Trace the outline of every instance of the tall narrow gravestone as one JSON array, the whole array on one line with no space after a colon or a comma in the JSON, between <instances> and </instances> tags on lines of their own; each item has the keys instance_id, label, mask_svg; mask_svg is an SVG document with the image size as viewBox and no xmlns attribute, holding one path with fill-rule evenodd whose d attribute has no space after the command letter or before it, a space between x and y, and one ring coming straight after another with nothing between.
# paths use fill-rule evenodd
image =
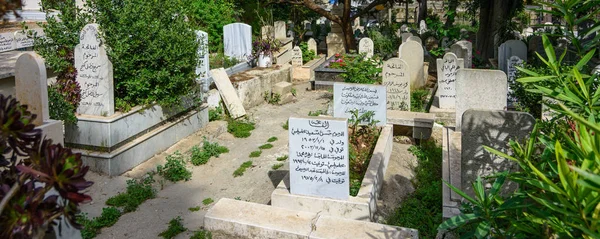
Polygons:
<instances>
[{"instance_id":1,"label":"tall narrow gravestone","mask_svg":"<svg viewBox=\"0 0 600 239\"><path fill-rule=\"evenodd\" d=\"M349 196L349 159L348 136L348 124L347 119L325 118L319 118L315 117L307 118L295 118L291 117L289 120L289 150L290 172L290 193L295 194L332 198L336 199L347 200Z\"/></svg>"},{"instance_id":2,"label":"tall narrow gravestone","mask_svg":"<svg viewBox=\"0 0 600 239\"><path fill-rule=\"evenodd\" d=\"M302 51L300 47L299 46L295 46L292 50L292 65L295 66L302 66L303 64L303 60Z\"/></svg>"},{"instance_id":3,"label":"tall narrow gravestone","mask_svg":"<svg viewBox=\"0 0 600 239\"><path fill-rule=\"evenodd\" d=\"M384 63L382 75L382 85L386 87L387 91L387 109L393 110L410 111L410 71L408 65L404 60L397 58L391 58Z\"/></svg>"},{"instance_id":4,"label":"tall narrow gravestone","mask_svg":"<svg viewBox=\"0 0 600 239\"><path fill-rule=\"evenodd\" d=\"M208 92L211 82L209 82L210 76L209 56L208 43L208 34L203 31L197 30L196 33L199 44L198 51L197 50L198 58L198 62L195 73L198 75L198 81L202 83L203 92Z\"/></svg>"},{"instance_id":5,"label":"tall narrow gravestone","mask_svg":"<svg viewBox=\"0 0 600 239\"><path fill-rule=\"evenodd\" d=\"M377 126L382 126L386 125L387 115L387 108L386 87L379 85L350 84L344 83L336 83L334 85L334 117L351 119L353 111L358 110L359 116L367 112L372 111L374 112L373 120L378 121Z\"/></svg>"},{"instance_id":6,"label":"tall narrow gravestone","mask_svg":"<svg viewBox=\"0 0 600 239\"><path fill-rule=\"evenodd\" d=\"M276 21L278 22L274 22L274 35L275 39L283 39L287 38L286 35L286 23L283 21Z\"/></svg>"},{"instance_id":7,"label":"tall narrow gravestone","mask_svg":"<svg viewBox=\"0 0 600 239\"><path fill-rule=\"evenodd\" d=\"M365 54L366 58L372 58L374 53L374 45L373 41L369 38L362 38L359 43L359 54Z\"/></svg>"},{"instance_id":8,"label":"tall narrow gravestone","mask_svg":"<svg viewBox=\"0 0 600 239\"><path fill-rule=\"evenodd\" d=\"M503 71L495 70L461 69L459 69L457 75L457 80L455 84L456 88L456 128L458 132L461 129L462 115L468 109L497 110L504 110L507 105L507 78Z\"/></svg>"},{"instance_id":9,"label":"tall narrow gravestone","mask_svg":"<svg viewBox=\"0 0 600 239\"><path fill-rule=\"evenodd\" d=\"M408 64L410 72L411 84L411 90L419 88L425 85L424 71L423 66L424 60L424 56L423 49L422 45L417 42L413 41L406 41L400 45L399 50L399 58L403 60Z\"/></svg>"},{"instance_id":10,"label":"tall narrow gravestone","mask_svg":"<svg viewBox=\"0 0 600 239\"><path fill-rule=\"evenodd\" d=\"M310 38L307 42L309 52L311 50L313 50L315 55L316 53L317 55L317 45L316 41L312 38Z\"/></svg>"},{"instance_id":11,"label":"tall narrow gravestone","mask_svg":"<svg viewBox=\"0 0 600 239\"><path fill-rule=\"evenodd\" d=\"M242 23L233 23L224 26L223 28L224 34L223 38L224 42L224 55L235 58L242 61L246 61L248 56L252 55L252 26Z\"/></svg>"},{"instance_id":12,"label":"tall narrow gravestone","mask_svg":"<svg viewBox=\"0 0 600 239\"><path fill-rule=\"evenodd\" d=\"M102 40L100 37L97 24L88 24L83 29L80 34L79 44L75 48L75 66L77 70L77 80L81 87L81 101L76 113L81 114L103 116L109 116L114 114L114 94L113 71L113 65L109 60Z\"/></svg>"},{"instance_id":13,"label":"tall narrow gravestone","mask_svg":"<svg viewBox=\"0 0 600 239\"><path fill-rule=\"evenodd\" d=\"M40 56L34 53L25 53L18 57L15 67L15 79L16 97L20 104L28 106L28 111L37 116L33 122L37 126L42 125L46 120L50 119L49 115L47 81L47 76L44 61Z\"/></svg>"},{"instance_id":14,"label":"tall narrow gravestone","mask_svg":"<svg viewBox=\"0 0 600 239\"><path fill-rule=\"evenodd\" d=\"M456 90L455 83L456 85L457 74L458 70L464 66L464 60L459 58L453 53L446 53L442 59L437 59L437 64L438 84L437 95L439 99L439 107L445 109L455 109L456 105Z\"/></svg>"},{"instance_id":15,"label":"tall narrow gravestone","mask_svg":"<svg viewBox=\"0 0 600 239\"><path fill-rule=\"evenodd\" d=\"M509 84L508 87L509 96L508 98L509 104L511 105L517 101L515 98L510 96L511 94L512 96L513 91L510 87L510 84L516 83L518 71L517 67L522 67L523 65L523 60L521 59L517 56L511 56L507 61L507 76Z\"/></svg>"}]
</instances>

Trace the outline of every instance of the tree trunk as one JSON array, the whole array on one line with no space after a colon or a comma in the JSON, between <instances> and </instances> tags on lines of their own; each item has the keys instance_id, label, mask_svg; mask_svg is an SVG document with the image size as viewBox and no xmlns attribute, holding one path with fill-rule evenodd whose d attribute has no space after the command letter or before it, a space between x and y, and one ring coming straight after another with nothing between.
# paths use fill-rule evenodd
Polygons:
<instances>
[{"instance_id":1,"label":"tree trunk","mask_svg":"<svg viewBox=\"0 0 600 239\"><path fill-rule=\"evenodd\" d=\"M456 10L459 3L459 1L457 0L449 0L448 5L448 12L453 14L448 14L448 16L445 25L446 29L448 29L452 27L455 21L457 14Z\"/></svg>"},{"instance_id":2,"label":"tree trunk","mask_svg":"<svg viewBox=\"0 0 600 239\"><path fill-rule=\"evenodd\" d=\"M421 20L426 20L427 16L427 0L420 0L419 3L419 10L418 17L417 26L419 26Z\"/></svg>"},{"instance_id":3,"label":"tree trunk","mask_svg":"<svg viewBox=\"0 0 600 239\"><path fill-rule=\"evenodd\" d=\"M344 22L341 26L343 30L344 38L344 46L347 53L349 53L351 49L352 50L357 50L356 41L354 37L354 33L351 24L351 22Z\"/></svg>"},{"instance_id":4,"label":"tree trunk","mask_svg":"<svg viewBox=\"0 0 600 239\"><path fill-rule=\"evenodd\" d=\"M487 1L481 1L479 22L480 26L477 35L476 49L480 52L481 60L486 61L494 56L495 49L498 47L494 39L498 33L498 30L501 23L506 20L510 9L507 7L512 0L491 0Z\"/></svg>"}]
</instances>

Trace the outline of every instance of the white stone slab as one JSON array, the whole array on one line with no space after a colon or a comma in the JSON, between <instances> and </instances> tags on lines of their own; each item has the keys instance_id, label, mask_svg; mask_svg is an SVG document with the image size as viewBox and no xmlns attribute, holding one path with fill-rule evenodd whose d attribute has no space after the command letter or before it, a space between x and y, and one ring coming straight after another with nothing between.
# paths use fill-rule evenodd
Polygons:
<instances>
[{"instance_id":1,"label":"white stone slab","mask_svg":"<svg viewBox=\"0 0 600 239\"><path fill-rule=\"evenodd\" d=\"M0 52L4 52L13 50L15 46L14 45L14 36L12 32L7 32L5 33L0 33Z\"/></svg>"},{"instance_id":2,"label":"white stone slab","mask_svg":"<svg viewBox=\"0 0 600 239\"><path fill-rule=\"evenodd\" d=\"M518 40L509 40L500 45L498 49L498 63L499 69L503 71L508 74L507 67L507 60L512 56L517 56L526 62L527 58L527 54L528 48L526 44L522 41Z\"/></svg>"},{"instance_id":3,"label":"white stone slab","mask_svg":"<svg viewBox=\"0 0 600 239\"><path fill-rule=\"evenodd\" d=\"M459 69L463 68L464 64L463 59L459 59L455 54L450 52L444 55L443 59L437 59L438 87L437 91L438 91L437 95L439 99L439 107L445 109L454 109L456 104L456 89L455 85L457 77L456 76Z\"/></svg>"},{"instance_id":4,"label":"white stone slab","mask_svg":"<svg viewBox=\"0 0 600 239\"><path fill-rule=\"evenodd\" d=\"M348 134L348 119L322 118L315 117L309 118L297 118L291 117L289 120L289 151L290 173L290 192L293 194L324 197L345 200L349 198L349 157Z\"/></svg>"},{"instance_id":5,"label":"white stone slab","mask_svg":"<svg viewBox=\"0 0 600 239\"><path fill-rule=\"evenodd\" d=\"M83 29L80 34L79 44L75 48L75 66L77 70L77 80L81 87L81 101L76 113L81 114L103 116L109 116L114 114L114 94L113 71L113 65L109 60L102 40L100 37L98 24L88 24Z\"/></svg>"},{"instance_id":6,"label":"white stone slab","mask_svg":"<svg viewBox=\"0 0 600 239\"><path fill-rule=\"evenodd\" d=\"M387 104L386 87L381 85L349 84L336 82L334 85L334 117L352 119L351 111L358 110L359 116L369 111L373 111L374 113L373 119L379 122L375 125L384 126L387 122L386 116L387 112ZM368 122L360 122L364 124Z\"/></svg>"},{"instance_id":7,"label":"white stone slab","mask_svg":"<svg viewBox=\"0 0 600 239\"><path fill-rule=\"evenodd\" d=\"M225 105L229 112L231 117L235 119L246 115L246 112L241 101L232 85L230 80L227 74L223 68L215 69L210 71L213 79L221 95L221 97Z\"/></svg>"},{"instance_id":8,"label":"white stone slab","mask_svg":"<svg viewBox=\"0 0 600 239\"><path fill-rule=\"evenodd\" d=\"M14 41L15 49L20 49L24 48L33 47L34 43L34 39L33 38L29 38L25 32L21 31L17 31L15 32L14 33Z\"/></svg>"},{"instance_id":9,"label":"white stone slab","mask_svg":"<svg viewBox=\"0 0 600 239\"><path fill-rule=\"evenodd\" d=\"M408 64L404 60L397 58L392 58L384 62L382 77L382 85L387 88L387 109L393 110L410 111L410 70Z\"/></svg>"},{"instance_id":10,"label":"white stone slab","mask_svg":"<svg viewBox=\"0 0 600 239\"><path fill-rule=\"evenodd\" d=\"M456 85L456 130L459 131L461 126L462 118L464 112L469 109L494 110L505 110L507 103L507 78L503 71L495 70L490 70L468 69L458 69Z\"/></svg>"},{"instance_id":11,"label":"white stone slab","mask_svg":"<svg viewBox=\"0 0 600 239\"><path fill-rule=\"evenodd\" d=\"M373 41L369 38L362 38L359 43L359 54L365 54L366 56L366 58L372 58L374 53L374 45Z\"/></svg>"},{"instance_id":12,"label":"white stone slab","mask_svg":"<svg viewBox=\"0 0 600 239\"><path fill-rule=\"evenodd\" d=\"M286 33L286 25L285 21L277 21L275 22L274 23L274 33L275 39L283 39L287 38Z\"/></svg>"},{"instance_id":13,"label":"white stone slab","mask_svg":"<svg viewBox=\"0 0 600 239\"><path fill-rule=\"evenodd\" d=\"M302 66L303 64L302 50L301 50L299 46L295 46L292 50L292 57L291 61L293 66Z\"/></svg>"},{"instance_id":14,"label":"white stone slab","mask_svg":"<svg viewBox=\"0 0 600 239\"><path fill-rule=\"evenodd\" d=\"M423 68L424 58L423 48L422 45L415 41L406 41L400 45L399 50L399 58L404 60L408 64L411 74L410 73L411 81L411 90L417 89L422 87L425 85L424 70Z\"/></svg>"},{"instance_id":15,"label":"white stone slab","mask_svg":"<svg viewBox=\"0 0 600 239\"><path fill-rule=\"evenodd\" d=\"M311 50L313 50L316 55L318 51L317 50L317 45L316 41L312 38L310 38L307 42L309 52Z\"/></svg>"},{"instance_id":16,"label":"white stone slab","mask_svg":"<svg viewBox=\"0 0 600 239\"><path fill-rule=\"evenodd\" d=\"M17 59L15 67L15 79L16 97L20 104L28 106L28 111L37 116L33 123L37 126L39 126L50 119L49 115L47 81L47 76L45 64L42 57L34 53L24 53Z\"/></svg>"},{"instance_id":17,"label":"white stone slab","mask_svg":"<svg viewBox=\"0 0 600 239\"><path fill-rule=\"evenodd\" d=\"M196 40L199 42L199 46L197 52L198 57L198 61L195 72L197 76L197 81L201 82L203 90L203 92L208 92L211 83L210 80L210 69L208 41L208 33L198 30L195 32L197 36Z\"/></svg>"},{"instance_id":18,"label":"white stone slab","mask_svg":"<svg viewBox=\"0 0 600 239\"><path fill-rule=\"evenodd\" d=\"M252 26L242 23L234 23L223 26L224 34L223 38L224 40L224 52L226 56L233 57L237 59L242 61L246 61L248 56L252 55Z\"/></svg>"}]
</instances>

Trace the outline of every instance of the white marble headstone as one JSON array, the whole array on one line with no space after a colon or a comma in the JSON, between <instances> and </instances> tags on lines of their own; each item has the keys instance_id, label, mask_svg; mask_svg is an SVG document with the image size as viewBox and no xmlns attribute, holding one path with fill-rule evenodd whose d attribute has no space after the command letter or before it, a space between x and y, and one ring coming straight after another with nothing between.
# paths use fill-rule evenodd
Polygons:
<instances>
[{"instance_id":1,"label":"white marble headstone","mask_svg":"<svg viewBox=\"0 0 600 239\"><path fill-rule=\"evenodd\" d=\"M14 43L14 34L11 32L6 32L4 33L0 33L0 52L4 52L13 50L15 46Z\"/></svg>"},{"instance_id":2,"label":"white marble headstone","mask_svg":"<svg viewBox=\"0 0 600 239\"><path fill-rule=\"evenodd\" d=\"M419 26L419 34L422 34L428 31L426 22L424 21L426 20L421 20Z\"/></svg>"},{"instance_id":3,"label":"white marble headstone","mask_svg":"<svg viewBox=\"0 0 600 239\"><path fill-rule=\"evenodd\" d=\"M21 105L28 105L28 111L37 116L33 123L37 126L42 125L44 121L50 120L49 114L47 80L47 76L45 64L42 57L34 53L24 53L17 59L15 67L15 79L16 97Z\"/></svg>"},{"instance_id":4,"label":"white marble headstone","mask_svg":"<svg viewBox=\"0 0 600 239\"><path fill-rule=\"evenodd\" d=\"M359 43L359 54L365 54L366 58L372 58L374 53L374 45L373 41L369 38L365 38L362 38Z\"/></svg>"},{"instance_id":5,"label":"white marble headstone","mask_svg":"<svg viewBox=\"0 0 600 239\"><path fill-rule=\"evenodd\" d=\"M237 59L242 61L246 61L248 56L252 55L252 26L242 23L233 23L224 26L224 37L223 35L224 43L224 53L226 56L233 57Z\"/></svg>"},{"instance_id":6,"label":"white marble headstone","mask_svg":"<svg viewBox=\"0 0 600 239\"><path fill-rule=\"evenodd\" d=\"M457 73L459 69L461 69L464 64L463 59L459 59L455 54L450 52L451 53L446 53L442 59L437 59L437 63L438 85L437 94L439 101L439 107L445 109L454 109L456 106L456 88L455 86L457 78Z\"/></svg>"},{"instance_id":7,"label":"white marble headstone","mask_svg":"<svg viewBox=\"0 0 600 239\"><path fill-rule=\"evenodd\" d=\"M387 88L387 109L393 110L410 111L410 92L410 72L408 64L404 60L397 58L391 58L384 63L382 74L382 85Z\"/></svg>"},{"instance_id":8,"label":"white marble headstone","mask_svg":"<svg viewBox=\"0 0 600 239\"><path fill-rule=\"evenodd\" d=\"M246 115L246 112L242 102L237 94L237 92L233 86L224 68L220 68L211 70L211 74L214 80L215 84L228 111L232 119L236 119Z\"/></svg>"},{"instance_id":9,"label":"white marble headstone","mask_svg":"<svg viewBox=\"0 0 600 239\"><path fill-rule=\"evenodd\" d=\"M208 41L208 33L198 30L195 31L197 36L196 40L200 43L197 51L198 57L198 63L195 72L198 77L197 80L202 83L203 92L208 92L211 82L209 82L210 78L210 69Z\"/></svg>"},{"instance_id":10,"label":"white marble headstone","mask_svg":"<svg viewBox=\"0 0 600 239\"><path fill-rule=\"evenodd\" d=\"M527 60L527 54L528 48L526 44L522 41L518 40L509 40L500 45L498 49L498 63L499 69L508 74L507 67L507 63L506 65L508 59L513 56L517 56L521 59L525 61Z\"/></svg>"},{"instance_id":11,"label":"white marble headstone","mask_svg":"<svg viewBox=\"0 0 600 239\"><path fill-rule=\"evenodd\" d=\"M293 194L332 198L343 200L347 200L349 196L349 157L348 134L348 119L308 117L310 118L299 118L289 117L289 151L290 173L290 193Z\"/></svg>"},{"instance_id":12,"label":"white marble headstone","mask_svg":"<svg viewBox=\"0 0 600 239\"><path fill-rule=\"evenodd\" d=\"M374 115L373 120L380 121L375 125L380 126L384 126L387 121L387 104L386 87L381 85L353 84L335 82L334 85L334 117L351 119L352 117L351 111L358 110L359 116L369 111L373 111ZM364 124L369 122L360 122Z\"/></svg>"},{"instance_id":13,"label":"white marble headstone","mask_svg":"<svg viewBox=\"0 0 600 239\"><path fill-rule=\"evenodd\" d=\"M403 43L407 41L408 41L409 37L413 36L412 33L402 33L401 35L402 41Z\"/></svg>"},{"instance_id":14,"label":"white marble headstone","mask_svg":"<svg viewBox=\"0 0 600 239\"><path fill-rule=\"evenodd\" d=\"M450 47L452 53L456 54L457 58L462 58L464 61L464 68L472 68L472 43L466 40L462 40L457 42Z\"/></svg>"},{"instance_id":15,"label":"white marble headstone","mask_svg":"<svg viewBox=\"0 0 600 239\"><path fill-rule=\"evenodd\" d=\"M497 70L463 69L458 69L456 85L456 130L459 131L461 127L462 117L464 112L469 109L494 110L505 110L507 103L507 78L504 72Z\"/></svg>"},{"instance_id":16,"label":"white marble headstone","mask_svg":"<svg viewBox=\"0 0 600 239\"><path fill-rule=\"evenodd\" d=\"M399 58L404 60L408 65L410 70L411 86L411 90L419 88L425 85L424 71L423 67L424 60L424 56L423 49L422 45L415 41L406 41L400 45L399 50Z\"/></svg>"},{"instance_id":17,"label":"white marble headstone","mask_svg":"<svg viewBox=\"0 0 600 239\"><path fill-rule=\"evenodd\" d=\"M102 40L100 36L98 24L88 24L83 29L80 34L79 44L75 48L75 66L77 70L77 80L81 87L81 101L76 113L81 114L103 116L110 116L114 114L114 93L113 70L113 66L108 57Z\"/></svg>"},{"instance_id":18,"label":"white marble headstone","mask_svg":"<svg viewBox=\"0 0 600 239\"><path fill-rule=\"evenodd\" d=\"M274 23L274 31L275 39L283 39L287 38L286 34L287 32L286 27L286 23L283 21L277 21L275 22Z\"/></svg>"},{"instance_id":19,"label":"white marble headstone","mask_svg":"<svg viewBox=\"0 0 600 239\"><path fill-rule=\"evenodd\" d=\"M291 59L293 67L294 66L302 66L303 64L303 60L302 51L300 47L299 46L295 46L292 50L292 59Z\"/></svg>"},{"instance_id":20,"label":"white marble headstone","mask_svg":"<svg viewBox=\"0 0 600 239\"><path fill-rule=\"evenodd\" d=\"M309 52L311 50L313 50L316 55L317 53L317 45L316 41L312 38L310 38L307 42Z\"/></svg>"},{"instance_id":21,"label":"white marble headstone","mask_svg":"<svg viewBox=\"0 0 600 239\"><path fill-rule=\"evenodd\" d=\"M20 49L24 48L33 47L34 45L34 40L33 38L29 38L25 32L21 31L17 31L15 32L14 33L14 39L15 49Z\"/></svg>"},{"instance_id":22,"label":"white marble headstone","mask_svg":"<svg viewBox=\"0 0 600 239\"><path fill-rule=\"evenodd\" d=\"M416 36L412 36L408 38L407 41L415 41L422 45L422 41L420 37Z\"/></svg>"}]
</instances>

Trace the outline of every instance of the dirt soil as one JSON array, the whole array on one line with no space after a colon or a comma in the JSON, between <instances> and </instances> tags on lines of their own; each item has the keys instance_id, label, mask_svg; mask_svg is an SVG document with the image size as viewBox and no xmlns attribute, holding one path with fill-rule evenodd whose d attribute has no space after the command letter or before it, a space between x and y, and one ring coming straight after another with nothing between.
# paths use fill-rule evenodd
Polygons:
<instances>
[{"instance_id":1,"label":"dirt soil","mask_svg":"<svg viewBox=\"0 0 600 239\"><path fill-rule=\"evenodd\" d=\"M231 151L216 158L212 157L207 164L198 166L186 165L193 173L191 180L186 182L156 184L157 198L145 201L136 211L122 215L116 224L111 227L102 229L96 238L158 238L158 234L166 229L170 220L178 216L182 217L184 226L189 230L176 238L189 238L193 232L202 228L204 216L209 208L221 198L234 198L255 203L270 204L270 196L275 187L288 172L289 164L286 159L283 167L273 171L272 166L279 163L275 158L288 154L288 131L281 127L290 116L307 116L309 111L327 110L327 103L332 99L332 94L325 91L306 91L310 84L294 85L299 95L294 102L281 106L277 106L266 104L247 110L250 119L256 123L256 128L248 138L235 138L226 131L226 121L213 121L204 128L121 176L110 177L90 172L86 178L96 183L86 192L91 195L94 201L81 207L82 211L88 214L89 218L99 216L107 199L125 190L127 179L143 177L146 173L155 170L157 165L164 165L166 156L177 151L184 153L189 151L194 145L201 145L204 137L211 141L228 147ZM384 188L390 188L382 193L381 212L383 216L390 213L401 198L413 190L410 181L415 158L406 150L409 146L394 142L393 152L385 178ZM255 151L272 136L278 137L277 141L273 142L274 148L263 150L259 158L248 158L250 152ZM242 163L249 160L253 160L253 166L246 171L243 176L234 178L232 174ZM214 202L206 206L201 203L205 198L212 198ZM187 208L201 206L201 211L191 212ZM157 181L164 179L154 176Z\"/></svg>"}]
</instances>

